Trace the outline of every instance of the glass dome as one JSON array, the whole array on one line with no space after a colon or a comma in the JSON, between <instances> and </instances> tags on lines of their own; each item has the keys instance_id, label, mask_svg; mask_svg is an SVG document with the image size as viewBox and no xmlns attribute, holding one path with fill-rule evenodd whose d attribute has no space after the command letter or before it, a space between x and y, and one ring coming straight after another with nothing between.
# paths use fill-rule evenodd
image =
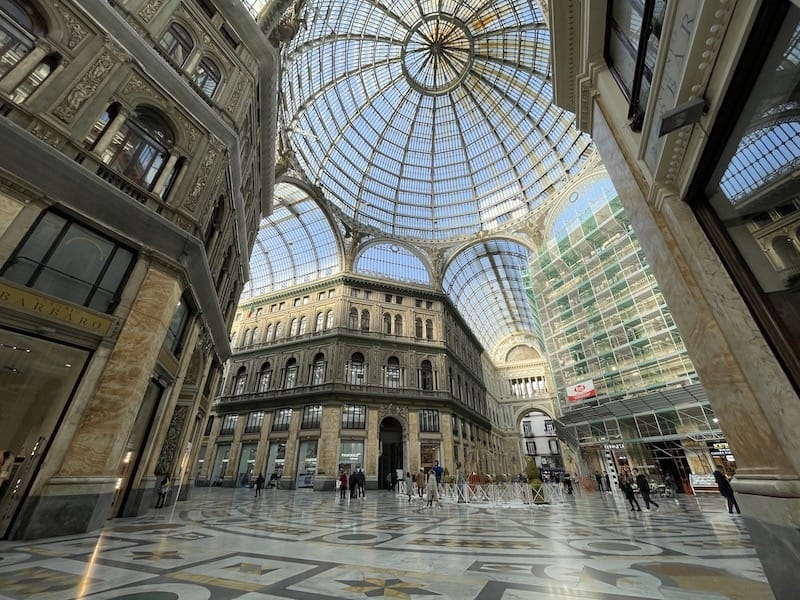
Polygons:
<instances>
[{"instance_id":1,"label":"glass dome","mask_svg":"<svg viewBox=\"0 0 800 600\"><path fill-rule=\"evenodd\" d=\"M390 235L428 242L460 240L529 214L584 163L591 142L573 127L572 116L553 105L549 61L549 33L538 4L530 0L397 0L387 3L352 0L309 0L305 6L305 24L282 54L282 128L301 168L344 218Z\"/></svg>"}]
</instances>

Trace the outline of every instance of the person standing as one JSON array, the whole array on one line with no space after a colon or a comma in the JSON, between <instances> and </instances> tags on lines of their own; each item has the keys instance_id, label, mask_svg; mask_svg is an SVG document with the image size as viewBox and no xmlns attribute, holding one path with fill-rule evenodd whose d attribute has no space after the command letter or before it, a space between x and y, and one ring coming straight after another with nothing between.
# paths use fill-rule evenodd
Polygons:
<instances>
[{"instance_id":1,"label":"person standing","mask_svg":"<svg viewBox=\"0 0 800 600\"><path fill-rule=\"evenodd\" d=\"M357 497L357 486L358 486L357 482L358 478L357 473L354 471L350 473L348 485L349 483L350 494L350 498L353 499Z\"/></svg>"},{"instance_id":2,"label":"person standing","mask_svg":"<svg viewBox=\"0 0 800 600\"><path fill-rule=\"evenodd\" d=\"M346 472L343 469L339 478L339 482L340 500L346 500L346 494L348 486L348 477Z\"/></svg>"},{"instance_id":3,"label":"person standing","mask_svg":"<svg viewBox=\"0 0 800 600\"><path fill-rule=\"evenodd\" d=\"M167 500L167 497L171 488L171 483L169 475L167 473L162 480L159 486L158 494L158 498L156 508L160 508L164 507Z\"/></svg>"},{"instance_id":4,"label":"person standing","mask_svg":"<svg viewBox=\"0 0 800 600\"><path fill-rule=\"evenodd\" d=\"M265 479L262 473L259 473L255 483L255 497L259 497L261 495L261 491L265 483Z\"/></svg>"},{"instance_id":5,"label":"person standing","mask_svg":"<svg viewBox=\"0 0 800 600\"><path fill-rule=\"evenodd\" d=\"M458 470L456 480L457 493L458 503L466 503L466 483L461 470Z\"/></svg>"},{"instance_id":6,"label":"person standing","mask_svg":"<svg viewBox=\"0 0 800 600\"><path fill-rule=\"evenodd\" d=\"M650 486L647 477L637 469L634 469L635 480L644 501L647 509L649 509L652 503L656 508L660 508L660 506L656 501L651 499L650 494Z\"/></svg>"},{"instance_id":7,"label":"person standing","mask_svg":"<svg viewBox=\"0 0 800 600\"><path fill-rule=\"evenodd\" d=\"M737 514L742 514L734 495L734 491L727 477L718 469L713 472L713 474L721 495L726 498L729 515L733 513L733 509L735 508Z\"/></svg>"},{"instance_id":8,"label":"person standing","mask_svg":"<svg viewBox=\"0 0 800 600\"><path fill-rule=\"evenodd\" d=\"M359 467L357 473L357 477L358 497L365 498L365 474L363 468Z\"/></svg>"},{"instance_id":9,"label":"person standing","mask_svg":"<svg viewBox=\"0 0 800 600\"><path fill-rule=\"evenodd\" d=\"M599 471L595 471L595 477L597 484L597 488L599 492L603 492L603 481L602 476Z\"/></svg>"},{"instance_id":10,"label":"person standing","mask_svg":"<svg viewBox=\"0 0 800 600\"><path fill-rule=\"evenodd\" d=\"M424 494L425 484L425 474L423 468L420 468L418 474L417 472L416 481L417 491L420 498L423 498Z\"/></svg>"},{"instance_id":11,"label":"person standing","mask_svg":"<svg viewBox=\"0 0 800 600\"><path fill-rule=\"evenodd\" d=\"M610 492L612 491L611 486L610 476L609 476L608 472L604 472L605 490L605 491Z\"/></svg>"},{"instance_id":12,"label":"person standing","mask_svg":"<svg viewBox=\"0 0 800 600\"><path fill-rule=\"evenodd\" d=\"M428 501L427 506L432 508L434 500L439 506L440 501L437 483L435 473L433 469L429 473L426 488L427 499Z\"/></svg>"},{"instance_id":13,"label":"person standing","mask_svg":"<svg viewBox=\"0 0 800 600\"><path fill-rule=\"evenodd\" d=\"M413 491L413 479L410 471L406 470L405 475L405 480L406 494L408 498L408 501L410 504Z\"/></svg>"},{"instance_id":14,"label":"person standing","mask_svg":"<svg viewBox=\"0 0 800 600\"><path fill-rule=\"evenodd\" d=\"M434 460L434 466L432 470L434 472L437 484L440 485L442 484L443 469L440 465L438 460Z\"/></svg>"},{"instance_id":15,"label":"person standing","mask_svg":"<svg viewBox=\"0 0 800 600\"><path fill-rule=\"evenodd\" d=\"M632 479L629 473L623 472L620 477L619 484L626 498L629 502L631 507L631 511L642 511L636 499L632 484Z\"/></svg>"}]
</instances>

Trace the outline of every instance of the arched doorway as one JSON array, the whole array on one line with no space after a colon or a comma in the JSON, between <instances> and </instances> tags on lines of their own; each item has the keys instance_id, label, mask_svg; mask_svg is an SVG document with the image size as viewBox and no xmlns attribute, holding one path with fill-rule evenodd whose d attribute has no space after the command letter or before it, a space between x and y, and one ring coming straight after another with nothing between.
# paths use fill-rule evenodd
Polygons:
<instances>
[{"instance_id":1,"label":"arched doorway","mask_svg":"<svg viewBox=\"0 0 800 600\"><path fill-rule=\"evenodd\" d=\"M386 480L387 474L391 474L395 469L404 469L403 460L403 431L401 423L397 419L390 417L386 417L382 422L380 426L379 444L378 485L379 489L385 489L389 487Z\"/></svg>"}]
</instances>

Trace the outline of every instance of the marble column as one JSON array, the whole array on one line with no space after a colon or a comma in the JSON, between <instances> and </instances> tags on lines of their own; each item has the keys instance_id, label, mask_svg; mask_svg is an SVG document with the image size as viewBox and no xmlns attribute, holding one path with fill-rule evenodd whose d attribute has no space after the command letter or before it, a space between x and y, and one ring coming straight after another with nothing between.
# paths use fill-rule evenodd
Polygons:
<instances>
[{"instance_id":1,"label":"marble column","mask_svg":"<svg viewBox=\"0 0 800 600\"><path fill-rule=\"evenodd\" d=\"M58 474L50 479L39 494L29 496L24 503L12 535L14 539L29 539L81 533L104 526L113 500L120 462L146 390L152 377L157 358L181 291L176 279L150 266L132 304L130 312L111 351L92 397L88 401L70 445L65 452Z\"/></svg>"},{"instance_id":2,"label":"marble column","mask_svg":"<svg viewBox=\"0 0 800 600\"><path fill-rule=\"evenodd\" d=\"M317 473L315 479L315 490L334 490L335 481L338 471L340 428L342 416L342 406L338 405L324 405L322 413L322 418L317 456Z\"/></svg>"},{"instance_id":3,"label":"marble column","mask_svg":"<svg viewBox=\"0 0 800 600\"><path fill-rule=\"evenodd\" d=\"M737 459L737 472L733 482L746 523L776 598L795 597L800 566L800 441L796 433L800 422L800 400L734 284L688 205L668 189L660 189L648 183L638 170L630 170L636 161L622 152L600 104L595 104L593 138L617 190L642 248L648 259L723 431ZM660 210L654 209L645 198L645 193L660 200Z\"/></svg>"}]
</instances>

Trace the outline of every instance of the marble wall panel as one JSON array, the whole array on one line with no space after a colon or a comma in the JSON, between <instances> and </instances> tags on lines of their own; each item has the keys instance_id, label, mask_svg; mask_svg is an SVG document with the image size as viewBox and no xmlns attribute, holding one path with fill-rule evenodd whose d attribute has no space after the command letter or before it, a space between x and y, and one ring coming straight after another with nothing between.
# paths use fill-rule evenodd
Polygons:
<instances>
[{"instance_id":1,"label":"marble wall panel","mask_svg":"<svg viewBox=\"0 0 800 600\"><path fill-rule=\"evenodd\" d=\"M168 325L180 296L181 290L175 279L151 267L144 279L114 348L111 352L94 394L87 406L61 468L61 476L73 476L115 473L123 450L154 368Z\"/></svg>"}]
</instances>

